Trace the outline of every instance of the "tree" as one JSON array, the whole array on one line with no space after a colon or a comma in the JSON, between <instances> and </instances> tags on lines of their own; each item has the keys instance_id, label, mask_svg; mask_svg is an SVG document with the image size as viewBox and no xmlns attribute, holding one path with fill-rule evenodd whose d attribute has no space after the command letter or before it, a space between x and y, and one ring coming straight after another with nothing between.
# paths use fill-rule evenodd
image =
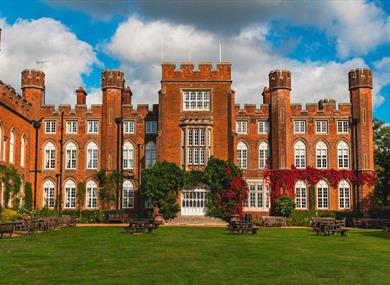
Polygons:
<instances>
[{"instance_id":1,"label":"tree","mask_svg":"<svg viewBox=\"0 0 390 285\"><path fill-rule=\"evenodd\" d=\"M225 161L211 157L205 170L204 171L205 180L211 189L209 197L208 212L209 215L224 218L234 215L242 215L242 210L243 202L247 199L248 193L248 187L246 182L242 176L242 171L231 161Z\"/></svg>"},{"instance_id":2,"label":"tree","mask_svg":"<svg viewBox=\"0 0 390 285\"><path fill-rule=\"evenodd\" d=\"M384 124L384 122L374 118L373 124L374 134L374 154L375 168L377 176L377 181L375 189L375 204L379 206L390 205L390 127Z\"/></svg>"},{"instance_id":3,"label":"tree","mask_svg":"<svg viewBox=\"0 0 390 285\"><path fill-rule=\"evenodd\" d=\"M174 163L164 161L160 162L157 162L151 167L143 171L142 180L141 193L144 198L148 199L152 202L153 206L159 208L161 214L163 214L164 218L173 218L180 209L180 207L177 203L177 198L180 190L184 184L184 171L182 170Z\"/></svg>"}]
</instances>

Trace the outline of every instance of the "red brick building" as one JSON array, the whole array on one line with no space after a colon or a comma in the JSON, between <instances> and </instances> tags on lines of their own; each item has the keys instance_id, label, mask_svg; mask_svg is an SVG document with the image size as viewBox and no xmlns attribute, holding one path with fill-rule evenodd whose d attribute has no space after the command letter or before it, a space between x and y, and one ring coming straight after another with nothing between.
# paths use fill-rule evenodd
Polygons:
<instances>
[{"instance_id":1,"label":"red brick building","mask_svg":"<svg viewBox=\"0 0 390 285\"><path fill-rule=\"evenodd\" d=\"M100 170L114 171L121 170L128 177L118 189L118 207L131 209L134 213L143 211L148 205L140 197L139 192L142 170L150 166L157 160L168 160L187 170L204 168L210 156L233 160L242 169L249 186L249 197L244 209L249 212L264 214L269 211L270 203L269 185L263 174L266 168L278 170L291 169L292 165L302 169L309 166L321 169L346 169L367 172L372 172L374 168L372 123L372 72L366 68L350 70L349 79L350 103L336 104L335 100L327 99L304 105L291 103L291 72L277 70L269 72L269 86L263 89L263 102L258 109L255 105L235 106L235 93L232 88L231 65L227 63L195 65L191 63L178 65L163 63L158 105L132 105L132 93L129 87L125 87L123 72L115 70L102 72L102 105L86 106L87 95L81 86L75 93L76 103L74 107L67 105L52 106L45 103L45 76L41 70L26 70L22 72L22 95L17 94L11 86L0 82L0 163L14 165L24 181L32 184L34 204L37 208L55 206L56 199L62 195L61 209L71 209L76 207L76 192L78 182L86 182L86 209L99 208L98 186L93 177ZM335 189L324 178L316 184L316 208L327 210L347 210L368 209L372 201L373 187L366 185L357 187L344 178ZM181 196L181 215L204 215L206 211L207 186L200 186L195 189L183 189ZM297 181L295 187L297 209L309 209L308 186L305 181ZM0 205L5 205L4 193L5 187L2 181ZM22 201L24 189L19 194Z\"/></svg>"}]
</instances>

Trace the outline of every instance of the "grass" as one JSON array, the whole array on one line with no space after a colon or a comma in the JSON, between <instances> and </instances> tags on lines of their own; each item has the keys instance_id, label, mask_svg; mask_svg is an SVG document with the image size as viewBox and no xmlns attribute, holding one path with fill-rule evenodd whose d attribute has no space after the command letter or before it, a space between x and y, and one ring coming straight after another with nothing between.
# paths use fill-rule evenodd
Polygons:
<instances>
[{"instance_id":1,"label":"grass","mask_svg":"<svg viewBox=\"0 0 390 285\"><path fill-rule=\"evenodd\" d=\"M305 229L261 229L257 236L246 235L242 236L228 234L226 230L221 228L161 228L152 234L136 235L128 235L121 233L120 227L86 227L68 229L12 239L0 240L0 284L176 284L344 284L390 284L390 234L373 230L358 230L350 231L347 237L332 236L328 237L318 237Z\"/></svg>"}]
</instances>

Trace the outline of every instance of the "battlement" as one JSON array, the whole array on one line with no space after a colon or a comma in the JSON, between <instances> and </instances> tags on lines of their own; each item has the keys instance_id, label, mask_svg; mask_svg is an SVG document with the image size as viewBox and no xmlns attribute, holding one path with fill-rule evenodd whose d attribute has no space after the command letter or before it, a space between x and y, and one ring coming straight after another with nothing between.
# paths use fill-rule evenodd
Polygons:
<instances>
[{"instance_id":1,"label":"battlement","mask_svg":"<svg viewBox=\"0 0 390 285\"><path fill-rule=\"evenodd\" d=\"M162 63L162 81L231 81L231 63L218 63L216 69L213 69L213 65L210 63L200 63L196 66L192 63L181 63L178 70L176 70L176 63Z\"/></svg>"},{"instance_id":2,"label":"battlement","mask_svg":"<svg viewBox=\"0 0 390 285\"><path fill-rule=\"evenodd\" d=\"M269 116L269 105L265 104L261 104L258 109L257 104L244 104L243 108L242 109L240 104L235 104L235 108L234 109L237 116L247 116L256 115L265 116Z\"/></svg>"},{"instance_id":3,"label":"battlement","mask_svg":"<svg viewBox=\"0 0 390 285\"><path fill-rule=\"evenodd\" d=\"M28 116L30 111L31 111L32 106L30 102L29 102L18 93L16 91L12 86L5 83L0 80L0 101L22 114L26 116Z\"/></svg>"},{"instance_id":4,"label":"battlement","mask_svg":"<svg viewBox=\"0 0 390 285\"><path fill-rule=\"evenodd\" d=\"M32 69L27 69L22 71L21 76L21 87L22 89L27 88L35 88L39 89L44 90L45 86L45 75L43 71Z\"/></svg>"},{"instance_id":5,"label":"battlement","mask_svg":"<svg viewBox=\"0 0 390 285\"><path fill-rule=\"evenodd\" d=\"M122 71L118 70L104 70L102 72L101 87L103 90L108 88L113 89L123 89L125 80L124 79L124 74Z\"/></svg>"},{"instance_id":6,"label":"battlement","mask_svg":"<svg viewBox=\"0 0 390 285\"><path fill-rule=\"evenodd\" d=\"M274 70L269 73L269 90L280 89L286 89L291 90L291 72L287 70Z\"/></svg>"},{"instance_id":7,"label":"battlement","mask_svg":"<svg viewBox=\"0 0 390 285\"><path fill-rule=\"evenodd\" d=\"M349 90L351 90L357 88L371 88L372 90L372 73L370 69L366 68L355 68L357 69L353 69L348 73L349 83Z\"/></svg>"}]
</instances>

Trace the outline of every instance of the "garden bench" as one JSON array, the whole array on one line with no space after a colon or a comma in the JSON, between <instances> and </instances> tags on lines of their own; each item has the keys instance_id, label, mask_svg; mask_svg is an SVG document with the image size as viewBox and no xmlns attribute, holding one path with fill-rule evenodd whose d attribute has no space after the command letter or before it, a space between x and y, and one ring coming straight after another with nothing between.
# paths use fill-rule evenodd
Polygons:
<instances>
[{"instance_id":1,"label":"garden bench","mask_svg":"<svg viewBox=\"0 0 390 285\"><path fill-rule=\"evenodd\" d=\"M4 234L9 234L11 238L12 236L12 235L15 231L15 224L13 223L3 223L1 224L0 225L0 238L2 239Z\"/></svg>"},{"instance_id":2,"label":"garden bench","mask_svg":"<svg viewBox=\"0 0 390 285\"><path fill-rule=\"evenodd\" d=\"M354 219L354 225L355 227L370 228L384 228L386 224L388 221L387 219L377 218L358 218Z\"/></svg>"},{"instance_id":3,"label":"garden bench","mask_svg":"<svg viewBox=\"0 0 390 285\"><path fill-rule=\"evenodd\" d=\"M150 233L154 230L158 228L158 224L153 221L155 220L131 220L128 226L124 228L126 234L127 233L135 234L138 233L143 233L147 232Z\"/></svg>"},{"instance_id":4,"label":"garden bench","mask_svg":"<svg viewBox=\"0 0 390 285\"><path fill-rule=\"evenodd\" d=\"M129 218L127 214L109 214L107 220L108 223L122 223L127 222Z\"/></svg>"},{"instance_id":5,"label":"garden bench","mask_svg":"<svg viewBox=\"0 0 390 285\"><path fill-rule=\"evenodd\" d=\"M341 236L345 236L348 230L345 226L345 218L340 220L337 220L333 218L320 218L322 219L314 218L316 219L312 219L312 228L314 232L318 235L322 234L326 236L337 234L340 234Z\"/></svg>"},{"instance_id":6,"label":"garden bench","mask_svg":"<svg viewBox=\"0 0 390 285\"><path fill-rule=\"evenodd\" d=\"M274 216L266 216L264 217L263 218L263 222L264 226L269 227L277 227L286 226L287 222L287 221L286 217Z\"/></svg>"},{"instance_id":7,"label":"garden bench","mask_svg":"<svg viewBox=\"0 0 390 285\"><path fill-rule=\"evenodd\" d=\"M228 231L233 234L245 234L249 233L256 234L257 232L260 228L259 226L246 221L233 221L229 223L228 227Z\"/></svg>"}]
</instances>

